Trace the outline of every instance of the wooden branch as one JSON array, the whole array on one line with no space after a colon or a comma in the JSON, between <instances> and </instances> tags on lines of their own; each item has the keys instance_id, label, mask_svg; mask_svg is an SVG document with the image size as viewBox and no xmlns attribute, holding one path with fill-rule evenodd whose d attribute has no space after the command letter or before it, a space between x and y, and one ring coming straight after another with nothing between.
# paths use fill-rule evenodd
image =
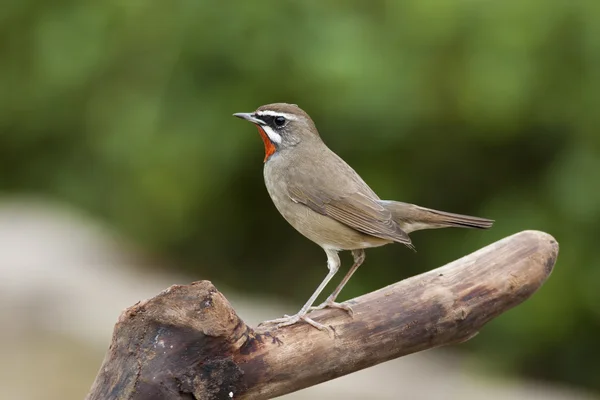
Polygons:
<instances>
[{"instance_id":1,"label":"wooden branch","mask_svg":"<svg viewBox=\"0 0 600 400\"><path fill-rule=\"evenodd\" d=\"M207 280L184 286L173 286L151 299L139 303L124 311L116 325L111 344L99 373L86 399L92 400L101 399L266 399L282 395L405 355L439 346L462 342L472 338L487 322L530 297L551 274L558 252L558 244L551 235L537 231L524 231L494 243L445 266L405 280L349 301L354 310L354 318L339 310L323 310L310 314L317 322L331 325L335 332L335 338L304 323L278 329L272 326L248 327L237 315L223 295Z\"/></svg>"}]
</instances>

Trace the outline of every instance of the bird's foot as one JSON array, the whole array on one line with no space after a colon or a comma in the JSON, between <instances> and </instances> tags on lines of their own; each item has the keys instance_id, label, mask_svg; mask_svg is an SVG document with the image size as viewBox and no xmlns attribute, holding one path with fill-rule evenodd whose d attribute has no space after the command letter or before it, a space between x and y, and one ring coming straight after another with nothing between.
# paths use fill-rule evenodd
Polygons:
<instances>
[{"instance_id":1,"label":"bird's foot","mask_svg":"<svg viewBox=\"0 0 600 400\"><path fill-rule=\"evenodd\" d=\"M322 331L326 331L330 336L333 332L333 329L329 326L324 325L319 323L308 317L306 313L302 314L299 313L291 316L285 314L284 317L262 322L258 325L269 324L276 324L278 328L292 325L297 323L303 321L316 328Z\"/></svg>"},{"instance_id":2,"label":"bird's foot","mask_svg":"<svg viewBox=\"0 0 600 400\"><path fill-rule=\"evenodd\" d=\"M335 308L343 310L347 312L350 317L353 317L353 309L349 305L341 303L338 303L332 300L327 299L326 301L317 306L310 307L310 311L320 310L326 308Z\"/></svg>"}]
</instances>

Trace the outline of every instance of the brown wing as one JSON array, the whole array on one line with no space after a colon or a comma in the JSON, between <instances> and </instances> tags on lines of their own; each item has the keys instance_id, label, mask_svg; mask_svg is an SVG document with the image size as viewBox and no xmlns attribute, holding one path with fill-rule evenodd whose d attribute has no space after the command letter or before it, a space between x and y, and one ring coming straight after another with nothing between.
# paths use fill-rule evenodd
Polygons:
<instances>
[{"instance_id":1,"label":"brown wing","mask_svg":"<svg viewBox=\"0 0 600 400\"><path fill-rule=\"evenodd\" d=\"M334 196L324 188L316 188L312 187L310 191L306 191L297 186L289 185L288 189L290 197L293 201L306 205L314 211L332 218L360 232L380 238L402 243L413 249L409 235L401 229L392 218L392 213L378 203L376 198L361 192L357 192Z\"/></svg>"}]
</instances>

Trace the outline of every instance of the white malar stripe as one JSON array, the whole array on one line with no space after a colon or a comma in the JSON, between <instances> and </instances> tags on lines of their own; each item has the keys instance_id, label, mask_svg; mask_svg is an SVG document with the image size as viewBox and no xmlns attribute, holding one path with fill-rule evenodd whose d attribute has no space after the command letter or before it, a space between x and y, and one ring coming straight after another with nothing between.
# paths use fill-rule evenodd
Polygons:
<instances>
[{"instance_id":1,"label":"white malar stripe","mask_svg":"<svg viewBox=\"0 0 600 400\"><path fill-rule=\"evenodd\" d=\"M280 144L282 140L281 136L270 127L264 125L260 127L265 131L265 132L273 143Z\"/></svg>"},{"instance_id":2,"label":"white malar stripe","mask_svg":"<svg viewBox=\"0 0 600 400\"><path fill-rule=\"evenodd\" d=\"M268 110L263 110L265 111L260 111L256 112L256 115L261 116L272 116L274 117L281 116L287 119L288 120L297 120L297 117L294 115L286 113L282 113L274 111Z\"/></svg>"}]
</instances>

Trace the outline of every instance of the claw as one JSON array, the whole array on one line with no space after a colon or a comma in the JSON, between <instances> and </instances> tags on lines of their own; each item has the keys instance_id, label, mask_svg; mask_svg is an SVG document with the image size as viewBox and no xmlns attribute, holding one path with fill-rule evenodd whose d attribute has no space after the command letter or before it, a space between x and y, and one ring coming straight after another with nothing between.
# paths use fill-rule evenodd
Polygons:
<instances>
[{"instance_id":1,"label":"claw","mask_svg":"<svg viewBox=\"0 0 600 400\"><path fill-rule=\"evenodd\" d=\"M312 311L317 310L321 310L325 308L335 308L340 309L345 311L350 315L348 316L353 317L353 309L349 305L342 303L338 303L334 301L330 300L326 300L326 301L317 306L312 307L308 310Z\"/></svg>"},{"instance_id":2,"label":"claw","mask_svg":"<svg viewBox=\"0 0 600 400\"><path fill-rule=\"evenodd\" d=\"M262 322L258 325L269 324L277 324L278 329L279 328L292 325L297 323L303 321L316 328L322 331L326 331L331 337L334 332L333 329L329 326L324 325L317 322L310 318L305 314L301 315L297 314L292 316L286 315L284 317Z\"/></svg>"}]
</instances>

